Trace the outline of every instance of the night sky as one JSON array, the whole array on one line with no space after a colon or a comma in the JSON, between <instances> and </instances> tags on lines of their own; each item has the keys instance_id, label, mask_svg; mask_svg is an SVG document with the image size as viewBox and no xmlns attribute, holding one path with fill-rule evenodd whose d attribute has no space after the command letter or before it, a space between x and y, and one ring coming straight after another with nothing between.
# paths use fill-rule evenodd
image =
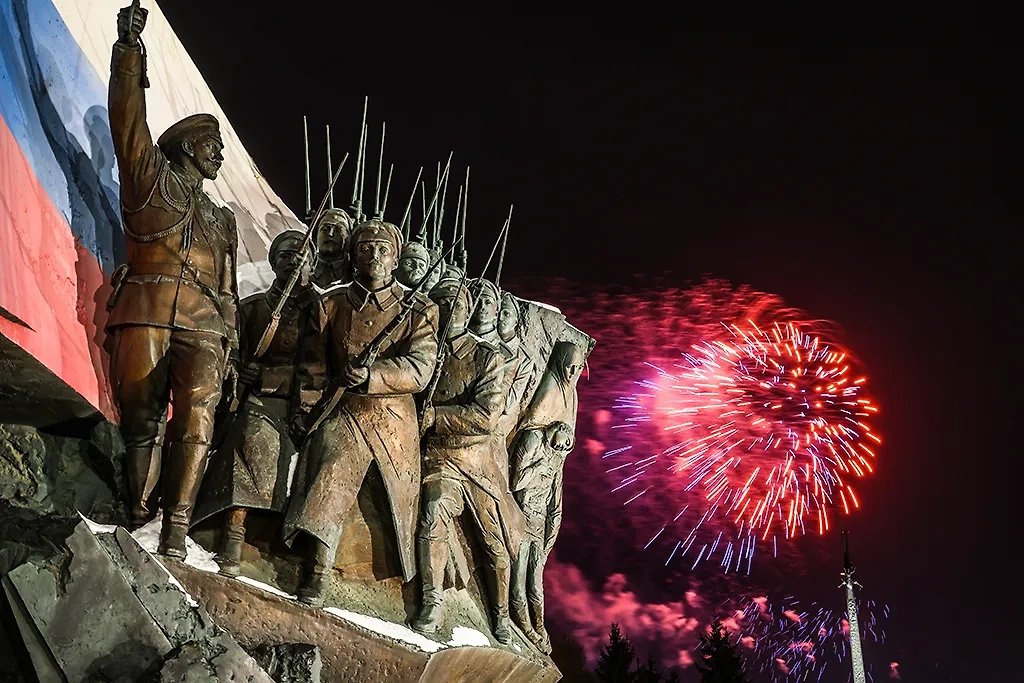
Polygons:
<instances>
[{"instance_id":1,"label":"night sky","mask_svg":"<svg viewBox=\"0 0 1024 683\"><path fill-rule=\"evenodd\" d=\"M753 16L697 17L636 10L635 16L584 14L572 17L512 16L504 5L485 5L474 15L427 7L369 9L347 3L337 16L308 2L267 13L233 13L222 4L166 3L163 10L270 184L298 214L302 214L302 114L309 116L314 153L314 205L324 191L323 124L331 124L335 158L356 150L363 94L370 95L371 149L387 122L386 162L396 162L388 219L398 221L419 164L432 181L435 164L454 149L453 182L472 166L469 224L470 272L480 267L511 203L516 204L504 271L518 278L564 277L595 285L630 281L634 273L670 273L682 283L706 273L781 295L791 305L840 323L870 371L886 440L876 476L860 486L863 512L848 523L860 581L891 604L889 636L897 647L904 681L998 681L1017 668L1010 639L1019 601L1010 506L1018 443L1004 393L1019 377L1013 355L1001 353L1007 329L1016 326L1008 266L1019 217L1008 203L1011 103L1016 76L1003 80L1018 55L999 51L971 14L942 17L883 15L861 17ZM838 583L839 565L810 568L823 586ZM352 176L346 171L337 197L347 207Z\"/></svg>"}]
</instances>

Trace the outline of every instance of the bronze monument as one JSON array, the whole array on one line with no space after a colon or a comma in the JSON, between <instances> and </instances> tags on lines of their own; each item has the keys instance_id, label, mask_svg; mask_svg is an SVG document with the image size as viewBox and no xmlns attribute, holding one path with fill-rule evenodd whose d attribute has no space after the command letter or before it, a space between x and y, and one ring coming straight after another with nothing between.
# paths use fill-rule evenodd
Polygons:
<instances>
[{"instance_id":1,"label":"bronze monument","mask_svg":"<svg viewBox=\"0 0 1024 683\"><path fill-rule=\"evenodd\" d=\"M354 502L371 463L375 462L385 482L406 582L417 574L412 547L420 484L419 432L413 395L425 388L435 368L437 311L427 298L412 289L410 301L404 301L407 292L393 277L402 237L394 224L369 219L357 228L351 241L356 278L352 283L335 288L324 303L323 314L304 344L298 375L298 431L311 430L297 468L292 499L283 534L290 545L301 532L315 539L312 563L298 596L310 605L321 603L341 532L341 519ZM376 361L364 366L361 354L372 343L381 344ZM398 328L390 332L387 327L405 308L412 311ZM379 340L382 331L391 333Z\"/></svg>"},{"instance_id":2,"label":"bronze monument","mask_svg":"<svg viewBox=\"0 0 1024 683\"><path fill-rule=\"evenodd\" d=\"M223 160L218 120L209 114L192 115L167 128L154 145L147 122L143 81L145 60L139 37L145 26L147 11L136 6L122 9L118 16L118 38L113 47L109 93L110 124L119 171L127 260L113 275L107 330L112 336L111 383L121 415L133 524L140 525L150 517L156 485L162 474L161 508L164 512L160 552L179 559L185 557L185 540L214 428L214 415L225 385L233 393L237 374L236 228L233 213L214 204L203 190L203 181L216 179ZM157 447L159 427L173 393L173 416L166 428L166 458Z\"/></svg>"},{"instance_id":3,"label":"bronze monument","mask_svg":"<svg viewBox=\"0 0 1024 683\"><path fill-rule=\"evenodd\" d=\"M472 305L469 290L460 280L439 281L430 294L439 307L442 326L447 330L445 359L434 392L423 409L424 449L423 509L417 539L422 592L420 609L411 626L425 633L435 632L442 617L444 601L444 574L449 561L449 545L453 522L468 508L486 553L494 637L503 645L511 642L508 607L510 572L510 548L518 548L520 533L508 493L507 476L495 458L495 432L504 404L503 366L496 348L470 334L466 328Z\"/></svg>"},{"instance_id":4,"label":"bronze monument","mask_svg":"<svg viewBox=\"0 0 1024 683\"><path fill-rule=\"evenodd\" d=\"M330 207L324 214L317 228L316 238L318 254L318 261L312 277L313 283L324 291L335 285L348 283L352 279L349 244L352 220L344 210Z\"/></svg>"},{"instance_id":5,"label":"bronze monument","mask_svg":"<svg viewBox=\"0 0 1024 683\"><path fill-rule=\"evenodd\" d=\"M512 619L542 652L550 653L551 645L544 623L543 571L546 560L555 543L560 525L562 512L562 476L564 461L574 444L574 434L572 428L564 422L556 421L547 427L525 430L516 441L516 449L510 454L511 466L511 489L526 518L525 535L518 554L513 560L511 598Z\"/></svg>"},{"instance_id":6,"label":"bronze monument","mask_svg":"<svg viewBox=\"0 0 1024 683\"><path fill-rule=\"evenodd\" d=\"M218 426L226 432L211 459L199 497L194 523L221 512L226 512L220 553L217 558L222 573L232 576L239 574L239 560L245 533L245 520L248 509L262 509L284 514L290 490L290 474L297 447L288 434L292 415L296 364L300 347L311 316L319 318L320 301L310 284L311 259L303 257L304 233L296 231L285 231L277 236L270 246L269 255L276 277L269 291L251 296L242 301L239 313L239 334L243 364L239 379L246 396L236 415ZM257 358L257 349L271 322L274 308L285 292L288 281L296 267L302 269L297 282L288 295L272 339L263 354Z\"/></svg>"}]
</instances>

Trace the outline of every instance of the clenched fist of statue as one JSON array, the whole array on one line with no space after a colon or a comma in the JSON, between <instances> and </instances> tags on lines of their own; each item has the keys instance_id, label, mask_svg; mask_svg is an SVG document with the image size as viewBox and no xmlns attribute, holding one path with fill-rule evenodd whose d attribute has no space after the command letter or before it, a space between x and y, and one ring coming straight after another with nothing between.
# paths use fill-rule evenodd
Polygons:
<instances>
[{"instance_id":1,"label":"clenched fist of statue","mask_svg":"<svg viewBox=\"0 0 1024 683\"><path fill-rule=\"evenodd\" d=\"M138 44L139 37L145 27L148 15L148 10L141 8L137 0L131 6L123 8L119 11L117 23L118 37L120 41L133 46Z\"/></svg>"},{"instance_id":2,"label":"clenched fist of statue","mask_svg":"<svg viewBox=\"0 0 1024 683\"><path fill-rule=\"evenodd\" d=\"M369 381L369 371L368 367L356 365L349 363L344 372L343 379L347 388L353 388L358 387Z\"/></svg>"},{"instance_id":3,"label":"clenched fist of statue","mask_svg":"<svg viewBox=\"0 0 1024 683\"><path fill-rule=\"evenodd\" d=\"M262 379L263 368L261 364L254 362L250 362L240 368L238 376L239 382L244 385L249 387L258 386Z\"/></svg>"}]
</instances>

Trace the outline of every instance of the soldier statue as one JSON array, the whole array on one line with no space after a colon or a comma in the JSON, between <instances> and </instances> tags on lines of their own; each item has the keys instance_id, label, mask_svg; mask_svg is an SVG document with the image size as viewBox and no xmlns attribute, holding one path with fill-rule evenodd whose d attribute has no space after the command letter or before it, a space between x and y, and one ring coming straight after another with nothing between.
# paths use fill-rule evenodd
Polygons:
<instances>
[{"instance_id":1,"label":"soldier statue","mask_svg":"<svg viewBox=\"0 0 1024 683\"><path fill-rule=\"evenodd\" d=\"M401 251L401 234L395 226L372 218L358 226L351 241L355 281L330 290L314 332L307 336L297 373L298 406L295 430L299 435L310 429L308 442L301 453L284 530L285 542L292 546L302 532L313 539L312 561L297 596L311 606L322 603L341 533L341 522L355 500L372 462L379 468L389 500L405 582L415 578L414 536L420 493L419 427L413 395L423 390L432 377L436 361L437 308L422 294L407 290L392 277ZM412 314L386 339L376 361L367 367L360 364L360 356L405 305L412 305Z\"/></svg>"},{"instance_id":2,"label":"soldier statue","mask_svg":"<svg viewBox=\"0 0 1024 683\"><path fill-rule=\"evenodd\" d=\"M425 280L426 280L423 290L428 293L437 285L444 273L444 266L442 263L432 270L428 270ZM427 250L430 261L430 267L435 266L442 258L442 254L438 250L432 249Z\"/></svg>"},{"instance_id":3,"label":"soldier statue","mask_svg":"<svg viewBox=\"0 0 1024 683\"><path fill-rule=\"evenodd\" d=\"M303 334L308 328L310 316L318 318L320 299L310 283L311 257L303 258L301 251L305 236L302 232L290 230L280 233L269 248L269 260L275 272L275 279L268 292L255 294L243 300L239 312L239 335L243 365L238 376L246 396L237 413L218 426L224 433L221 444L212 456L198 500L194 523L226 510L222 536L222 549L216 559L222 574L235 577L239 572L241 551L245 536L245 520L249 509L262 509L284 514L290 487L290 468L298 449L289 436L295 369ZM256 357L258 348L271 323L273 311L283 295L286 284L298 266L299 277L284 304L279 321L262 356Z\"/></svg>"},{"instance_id":4,"label":"soldier statue","mask_svg":"<svg viewBox=\"0 0 1024 683\"><path fill-rule=\"evenodd\" d=\"M544 625L543 571L547 558L555 543L560 526L562 511L562 481L564 460L574 446L574 432L566 422L556 421L547 427L527 430L516 439L516 445L510 456L511 473L510 482L513 493L522 510L526 521L524 538L512 567L511 608L512 618L525 634L542 652L549 654L551 650L550 640Z\"/></svg>"},{"instance_id":5,"label":"soldier statue","mask_svg":"<svg viewBox=\"0 0 1024 683\"><path fill-rule=\"evenodd\" d=\"M424 245L416 241L410 241L404 246L395 276L400 283L410 288L416 287L427 274L431 264L431 255ZM425 286L423 290L429 294L429 289Z\"/></svg>"},{"instance_id":6,"label":"soldier statue","mask_svg":"<svg viewBox=\"0 0 1024 683\"><path fill-rule=\"evenodd\" d=\"M435 393L423 409L424 449L423 510L416 538L422 587L422 603L411 627L425 633L435 633L443 615L443 581L449 558L449 543L453 523L468 508L487 556L495 639L504 644L510 643L508 603L510 572L509 548L518 548L522 520L514 521L515 503L508 492L507 472L503 472L494 456L495 431L505 403L502 360L495 347L467 332L467 324L472 305L470 291L460 280L444 279L430 293L440 310L440 323L447 331L445 359L439 373Z\"/></svg>"},{"instance_id":7,"label":"soldier statue","mask_svg":"<svg viewBox=\"0 0 1024 683\"><path fill-rule=\"evenodd\" d=\"M210 114L194 114L170 126L154 144L146 120L146 101L143 87L145 60L140 40L148 12L137 5L119 11L109 87L109 120L119 172L127 261L115 271L106 331L113 336L110 375L126 449L126 465L133 526L148 521L156 481L163 479L161 506L164 512L159 552L173 558L185 558L185 540L213 433L215 412L225 387L233 394L237 376L236 291L236 227L233 213L215 205L203 190L203 180L216 180L224 158L218 120ZM154 448L162 418L173 395L173 415L166 429L166 459Z\"/></svg>"},{"instance_id":8,"label":"soldier statue","mask_svg":"<svg viewBox=\"0 0 1024 683\"><path fill-rule=\"evenodd\" d=\"M500 339L496 328L501 297L497 286L488 280L480 278L473 281L470 286L470 290L474 299L475 307L469 323L470 331L488 342L493 346L498 347Z\"/></svg>"},{"instance_id":9,"label":"soldier statue","mask_svg":"<svg viewBox=\"0 0 1024 683\"><path fill-rule=\"evenodd\" d=\"M352 278L349 250L349 243L351 232L351 218L343 209L331 208L325 211L318 226L316 235L318 259L312 278L313 283L323 291L335 285L349 282Z\"/></svg>"},{"instance_id":10,"label":"soldier statue","mask_svg":"<svg viewBox=\"0 0 1024 683\"><path fill-rule=\"evenodd\" d=\"M521 339L525 326L521 304L515 296L506 291L502 293L496 328L500 340L499 349L505 362L507 395L505 407L500 422L498 431L507 442L511 440L523 410L527 407L541 375L541 368L533 361Z\"/></svg>"}]
</instances>

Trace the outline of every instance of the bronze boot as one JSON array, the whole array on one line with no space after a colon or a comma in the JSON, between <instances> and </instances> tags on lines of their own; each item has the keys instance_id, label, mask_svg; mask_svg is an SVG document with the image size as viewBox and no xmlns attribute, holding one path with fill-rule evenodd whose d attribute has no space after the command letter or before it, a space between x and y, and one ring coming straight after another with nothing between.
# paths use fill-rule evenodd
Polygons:
<instances>
[{"instance_id":1,"label":"bronze boot","mask_svg":"<svg viewBox=\"0 0 1024 683\"><path fill-rule=\"evenodd\" d=\"M534 641L542 653L550 655L552 649L550 639L545 627L544 620L544 601L541 599L538 601L533 602L530 606L533 613L533 622L534 630L538 637L538 641Z\"/></svg>"},{"instance_id":2,"label":"bronze boot","mask_svg":"<svg viewBox=\"0 0 1024 683\"><path fill-rule=\"evenodd\" d=\"M195 444L175 442L170 444L167 461L165 465L166 471L163 501L164 514L160 545L158 549L159 554L182 560L186 557L185 541L190 524L192 513L204 471L205 461L208 450L208 444Z\"/></svg>"},{"instance_id":3,"label":"bronze boot","mask_svg":"<svg viewBox=\"0 0 1024 683\"><path fill-rule=\"evenodd\" d=\"M513 598L510 603L511 618L513 622L531 642L537 642L539 638L538 634L534 630L530 620L528 609L526 603Z\"/></svg>"},{"instance_id":4,"label":"bronze boot","mask_svg":"<svg viewBox=\"0 0 1024 683\"><path fill-rule=\"evenodd\" d=\"M511 644L511 633L509 613L509 604L510 572L507 562L504 567L498 566L495 571L495 579L494 594L495 600L494 611L495 621L493 631L496 640L503 645Z\"/></svg>"},{"instance_id":5,"label":"bronze boot","mask_svg":"<svg viewBox=\"0 0 1024 683\"><path fill-rule=\"evenodd\" d=\"M152 446L125 448L125 466L130 508L130 521L133 530L145 525L153 516L151 505L160 474L160 465L162 453L162 445L158 443Z\"/></svg>"},{"instance_id":6,"label":"bronze boot","mask_svg":"<svg viewBox=\"0 0 1024 683\"><path fill-rule=\"evenodd\" d=\"M448 558L447 540L435 539L417 538L419 572L421 578L422 592L420 609L410 625L412 629L422 633L432 634L436 632L443 618L444 606L443 581Z\"/></svg>"},{"instance_id":7,"label":"bronze boot","mask_svg":"<svg viewBox=\"0 0 1024 683\"><path fill-rule=\"evenodd\" d=\"M240 558L245 536L245 522L247 509L239 507L228 511L223 532L222 549L215 559L220 568L219 574L232 577L238 576L240 572Z\"/></svg>"},{"instance_id":8,"label":"bronze boot","mask_svg":"<svg viewBox=\"0 0 1024 683\"><path fill-rule=\"evenodd\" d=\"M316 547L312 564L309 568L304 581L297 592L297 597L303 603L315 607L322 606L333 568L334 552L329 546L315 539Z\"/></svg>"}]
</instances>

